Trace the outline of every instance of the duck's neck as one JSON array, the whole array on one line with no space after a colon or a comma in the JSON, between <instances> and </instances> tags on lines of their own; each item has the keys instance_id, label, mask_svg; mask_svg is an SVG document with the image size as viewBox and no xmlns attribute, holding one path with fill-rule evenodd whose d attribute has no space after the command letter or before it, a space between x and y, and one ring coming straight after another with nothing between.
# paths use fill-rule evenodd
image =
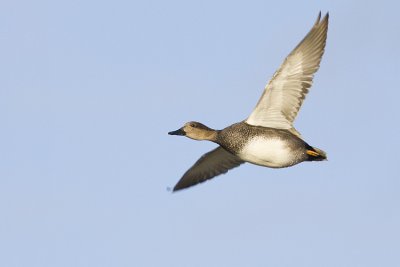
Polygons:
<instances>
[{"instance_id":1,"label":"duck's neck","mask_svg":"<svg viewBox=\"0 0 400 267\"><path fill-rule=\"evenodd\" d=\"M216 142L218 137L219 132L218 130L210 129L208 130L203 132L203 135L201 139L204 140L213 141L211 142Z\"/></svg>"}]
</instances>

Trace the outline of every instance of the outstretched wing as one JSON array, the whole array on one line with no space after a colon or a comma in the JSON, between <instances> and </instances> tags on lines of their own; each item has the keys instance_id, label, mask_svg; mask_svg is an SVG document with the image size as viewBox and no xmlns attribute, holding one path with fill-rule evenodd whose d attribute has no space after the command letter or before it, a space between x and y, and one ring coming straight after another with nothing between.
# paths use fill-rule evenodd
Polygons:
<instances>
[{"instance_id":1,"label":"outstretched wing","mask_svg":"<svg viewBox=\"0 0 400 267\"><path fill-rule=\"evenodd\" d=\"M327 35L329 13L321 21L321 12L317 20L311 30L297 46L288 56L280 67L275 73L267 85L260 99L252 113L245 122L252 125L284 129L291 129L294 120L312 84L314 73L318 70L325 46Z\"/></svg>"},{"instance_id":2,"label":"outstretched wing","mask_svg":"<svg viewBox=\"0 0 400 267\"><path fill-rule=\"evenodd\" d=\"M218 175L226 173L229 170L238 166L244 162L234 155L230 153L220 146L215 149L203 155L183 176L175 186L173 190L174 191L180 190L201 183Z\"/></svg>"}]
</instances>

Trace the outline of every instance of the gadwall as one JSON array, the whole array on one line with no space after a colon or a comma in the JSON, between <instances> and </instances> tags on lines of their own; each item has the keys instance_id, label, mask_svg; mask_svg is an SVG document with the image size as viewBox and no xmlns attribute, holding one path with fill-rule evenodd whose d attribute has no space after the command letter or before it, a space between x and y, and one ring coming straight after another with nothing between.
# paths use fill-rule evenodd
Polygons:
<instances>
[{"instance_id":1,"label":"gadwall","mask_svg":"<svg viewBox=\"0 0 400 267\"><path fill-rule=\"evenodd\" d=\"M305 37L286 58L283 63L270 80L265 89L255 108L246 120L227 127L222 130L214 130L198 122L188 122L181 128L167 134L185 136L195 140L207 140L219 144L217 148L205 154L186 172L172 190L176 191L189 187L205 181L247 162L266 167L277 168L289 167L304 161L319 161L327 159L325 152L309 145L304 141L299 133L293 126L293 122L312 84L314 74L318 70L325 46L327 35L329 14L327 13L322 20L320 12L317 20L310 31Z\"/></svg>"}]
</instances>

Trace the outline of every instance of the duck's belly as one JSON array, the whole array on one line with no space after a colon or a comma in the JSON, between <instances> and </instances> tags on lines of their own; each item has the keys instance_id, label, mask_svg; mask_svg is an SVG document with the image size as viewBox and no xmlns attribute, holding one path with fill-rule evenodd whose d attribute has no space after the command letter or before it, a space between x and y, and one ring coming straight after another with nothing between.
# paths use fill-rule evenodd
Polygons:
<instances>
[{"instance_id":1,"label":"duck's belly","mask_svg":"<svg viewBox=\"0 0 400 267\"><path fill-rule=\"evenodd\" d=\"M300 162L300 161L296 155L296 151L291 150L287 142L289 142L278 138L271 138L255 137L248 142L237 155L243 160L255 164L275 168L279 168L288 167L296 164Z\"/></svg>"}]
</instances>

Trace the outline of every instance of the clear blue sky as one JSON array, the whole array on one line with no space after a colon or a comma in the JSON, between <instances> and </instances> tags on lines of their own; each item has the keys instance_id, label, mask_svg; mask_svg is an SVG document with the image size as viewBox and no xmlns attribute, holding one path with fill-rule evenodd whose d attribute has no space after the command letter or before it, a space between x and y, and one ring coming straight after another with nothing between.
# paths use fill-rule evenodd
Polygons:
<instances>
[{"instance_id":1,"label":"clear blue sky","mask_svg":"<svg viewBox=\"0 0 400 267\"><path fill-rule=\"evenodd\" d=\"M329 266L400 266L400 180L399 167L400 29L399 4L393 1L28 1L2 1L0 10L0 266L58 267L85 266L208 266L276 266ZM209 182L175 194L168 193L166 188L174 185L189 166L215 145L166 135L187 121L198 120L213 128L222 128L247 117L256 103L267 81L286 56L310 29L320 10L331 14L326 52L312 89L296 121L296 126L308 142L327 151L330 161L304 163L291 168L274 170L247 164Z\"/></svg>"}]
</instances>

